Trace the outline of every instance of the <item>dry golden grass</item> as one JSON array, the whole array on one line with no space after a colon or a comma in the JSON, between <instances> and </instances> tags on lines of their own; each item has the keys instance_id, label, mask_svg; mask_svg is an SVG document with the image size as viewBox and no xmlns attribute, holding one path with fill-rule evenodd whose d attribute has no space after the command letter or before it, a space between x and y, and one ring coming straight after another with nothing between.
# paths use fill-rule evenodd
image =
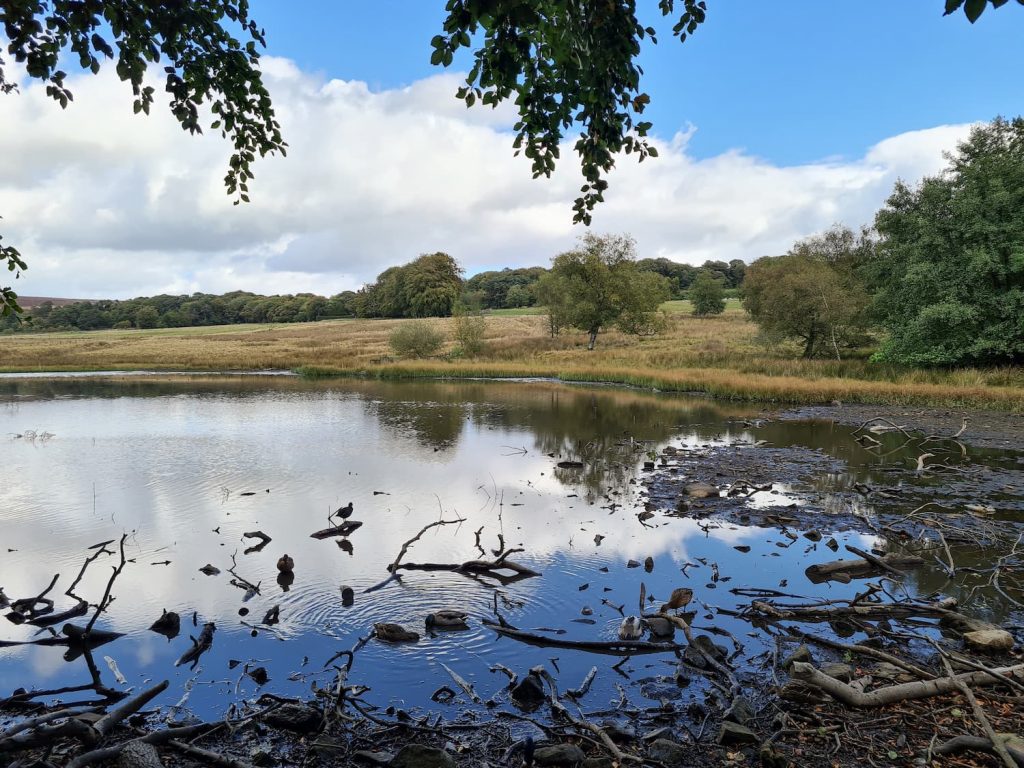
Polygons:
<instances>
[{"instance_id":1,"label":"dry golden grass","mask_svg":"<svg viewBox=\"0 0 1024 768\"><path fill-rule=\"evenodd\" d=\"M787 402L823 403L834 401L986 408L1024 412L1024 370L1017 368L934 371L907 370L869 364L863 356L844 361L798 360L794 349L767 349L757 339L757 327L736 309L717 317L700 319L683 314L672 314L669 331L660 336L639 339L614 332L601 335L595 352L586 351L584 335L568 331L553 339L546 334L544 316L530 315L490 317L486 320L488 352L474 360L458 359L450 342L442 356L424 361L392 360L387 337L404 320L342 320L303 324L19 335L0 337L0 366L7 371L136 369L179 370L231 370L300 369L312 375L362 373L379 376L506 377L537 376L586 381L605 381L664 389L705 392L722 397ZM451 319L427 319L451 337Z\"/></svg>"}]
</instances>

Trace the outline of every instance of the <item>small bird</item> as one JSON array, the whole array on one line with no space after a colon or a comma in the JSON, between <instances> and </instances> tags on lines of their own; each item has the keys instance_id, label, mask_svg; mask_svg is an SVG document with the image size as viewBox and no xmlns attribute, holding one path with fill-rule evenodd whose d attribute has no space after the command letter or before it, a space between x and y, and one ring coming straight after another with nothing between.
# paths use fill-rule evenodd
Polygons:
<instances>
[{"instance_id":1,"label":"small bird","mask_svg":"<svg viewBox=\"0 0 1024 768\"><path fill-rule=\"evenodd\" d=\"M418 633L407 630L398 624L390 623L376 623L373 625L375 635L378 639L389 642L417 642L420 638Z\"/></svg>"},{"instance_id":2,"label":"small bird","mask_svg":"<svg viewBox=\"0 0 1024 768\"><path fill-rule=\"evenodd\" d=\"M340 507L334 514L334 516L338 516L343 519L347 519L352 515L353 511L353 504L350 500L347 505Z\"/></svg>"},{"instance_id":3,"label":"small bird","mask_svg":"<svg viewBox=\"0 0 1024 768\"><path fill-rule=\"evenodd\" d=\"M292 557L287 554L283 554L277 562L277 567L280 572L285 573L291 573L294 569L294 561Z\"/></svg>"},{"instance_id":4,"label":"small bird","mask_svg":"<svg viewBox=\"0 0 1024 768\"><path fill-rule=\"evenodd\" d=\"M643 623L641 619L635 616L629 616L623 619L619 628L618 634L619 640L637 640L641 638L643 634Z\"/></svg>"},{"instance_id":5,"label":"small bird","mask_svg":"<svg viewBox=\"0 0 1024 768\"><path fill-rule=\"evenodd\" d=\"M437 628L456 628L458 629L467 628L467 622L468 614L461 611L445 609L426 615L425 624L428 631Z\"/></svg>"}]
</instances>

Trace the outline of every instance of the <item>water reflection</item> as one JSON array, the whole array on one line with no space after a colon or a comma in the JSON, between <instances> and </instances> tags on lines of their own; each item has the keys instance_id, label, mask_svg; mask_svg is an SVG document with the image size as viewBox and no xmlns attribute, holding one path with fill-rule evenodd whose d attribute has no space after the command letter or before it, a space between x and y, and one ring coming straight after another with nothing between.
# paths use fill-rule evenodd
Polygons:
<instances>
[{"instance_id":1,"label":"water reflection","mask_svg":"<svg viewBox=\"0 0 1024 768\"><path fill-rule=\"evenodd\" d=\"M258 660L271 676L263 690L303 696L329 656L353 645L377 621L397 622L422 632L426 614L450 607L475 616L468 631L427 636L416 645L394 647L371 641L360 653L354 674L375 689L376 701L428 706L430 693L448 681L441 660L489 694L503 685L486 671L495 661L520 670L552 656L544 649L528 649L481 628L477 619L491 615L496 585L447 571L407 573L402 583L368 595L362 590L381 581L403 542L441 515L464 522L429 531L413 547L410 561L458 563L504 547L523 547L515 559L544 574L500 589L504 615L522 628L559 627L578 640L611 637L621 617L613 606L633 610L642 582L647 593L664 599L676 586L692 586L699 609L737 605L731 586L774 587L831 555L802 540L797 547L777 530L700 518L640 517L642 464L672 444L680 482L759 480L754 471L789 477L770 491L717 502L755 511L795 503L872 514L853 488L858 483L891 484L898 455L881 459L860 449L848 431L825 422L756 423L753 408L604 388L569 387L555 383L307 381L291 378L189 376L172 378L0 380L0 436L5 435L0 583L9 597L37 594L57 571L64 575L55 592L62 593L92 544L128 533L129 563L104 626L127 636L105 647L132 685L170 675L169 702L180 700L190 672L172 666L205 621L218 623L213 649L203 658L189 705L200 714L218 713L236 689L250 695L257 685L228 662ZM25 646L0 650L0 690L88 682L87 671L63 664L60 649ZM351 500L362 527L341 541L310 539L310 533L329 525L329 514ZM591 665L616 663L565 652L558 663L567 680L581 680ZM181 614L182 634L170 641L146 629L165 609ZM110 562L89 572L78 592L95 597L102 592ZM800 585L805 594L853 595L858 585ZM617 698L610 670L595 686L594 698ZM262 591L250 599L230 581L229 568ZM287 551L294 559L294 578L281 578L275 563ZM257 529L273 539L263 550L245 553ZM29 639L31 627L5 627L4 639ZM750 627L719 617L714 621L739 636ZM651 574L625 564L651 556L656 564ZM264 628L258 620L277 605L280 623ZM927 570L915 588L944 589ZM11 437L28 430L56 435L47 441ZM992 454L990 464L1011 466L1006 454ZM858 534L838 534L841 541L871 542ZM574 622L588 607L593 624ZM199 571L208 563L221 571L211 577ZM684 696L701 696L697 685Z\"/></svg>"}]
</instances>

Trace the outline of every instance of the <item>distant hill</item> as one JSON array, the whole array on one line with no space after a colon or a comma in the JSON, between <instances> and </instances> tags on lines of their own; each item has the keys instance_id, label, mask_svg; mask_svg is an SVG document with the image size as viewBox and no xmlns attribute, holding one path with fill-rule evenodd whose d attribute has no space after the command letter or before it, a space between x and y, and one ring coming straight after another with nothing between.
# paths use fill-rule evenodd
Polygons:
<instances>
[{"instance_id":1,"label":"distant hill","mask_svg":"<svg viewBox=\"0 0 1024 768\"><path fill-rule=\"evenodd\" d=\"M55 306L64 306L80 302L90 302L94 300L86 299L24 296L19 294L18 301L21 307L26 310L36 307L46 302L50 302Z\"/></svg>"}]
</instances>

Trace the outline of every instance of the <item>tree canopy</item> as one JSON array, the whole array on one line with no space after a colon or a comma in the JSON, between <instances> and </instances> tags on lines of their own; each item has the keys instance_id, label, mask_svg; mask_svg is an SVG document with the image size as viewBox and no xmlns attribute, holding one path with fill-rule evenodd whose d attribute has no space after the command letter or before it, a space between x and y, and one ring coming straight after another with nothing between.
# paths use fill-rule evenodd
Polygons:
<instances>
[{"instance_id":1,"label":"tree canopy","mask_svg":"<svg viewBox=\"0 0 1024 768\"><path fill-rule=\"evenodd\" d=\"M441 252L426 254L407 264L390 268L381 273L375 282L364 287L357 295L355 306L356 314L362 317L426 317L451 315L463 289L462 269L452 257Z\"/></svg>"},{"instance_id":2,"label":"tree canopy","mask_svg":"<svg viewBox=\"0 0 1024 768\"><path fill-rule=\"evenodd\" d=\"M747 268L742 291L744 308L758 324L765 337L772 341L799 339L803 345L803 357L823 356L840 357L842 348L859 342L865 327L868 297L855 269L871 245L865 233L859 237L846 228L835 227L826 233L800 241L785 256L760 258Z\"/></svg>"},{"instance_id":3,"label":"tree canopy","mask_svg":"<svg viewBox=\"0 0 1024 768\"><path fill-rule=\"evenodd\" d=\"M1000 119L976 128L949 158L949 167L939 176L926 178L914 189L900 182L875 220L880 239L877 258L871 261L871 282L877 291L874 302L876 315L889 333L876 357L883 360L914 365L946 365L1020 363L1024 359L1024 118Z\"/></svg>"},{"instance_id":4,"label":"tree canopy","mask_svg":"<svg viewBox=\"0 0 1024 768\"><path fill-rule=\"evenodd\" d=\"M581 237L577 248L553 258L551 271L542 277L538 286L539 299L547 306L552 332L564 326L573 326L589 334L588 348L593 350L600 330L615 322L626 333L648 334L660 328L657 309L669 296L668 280L655 273L637 269L635 241L627 235L598 235L588 232Z\"/></svg>"},{"instance_id":5,"label":"tree canopy","mask_svg":"<svg viewBox=\"0 0 1024 768\"><path fill-rule=\"evenodd\" d=\"M693 314L699 316L706 316L720 314L725 310L724 290L721 281L708 271L703 270L697 276L690 288L689 293Z\"/></svg>"}]
</instances>

